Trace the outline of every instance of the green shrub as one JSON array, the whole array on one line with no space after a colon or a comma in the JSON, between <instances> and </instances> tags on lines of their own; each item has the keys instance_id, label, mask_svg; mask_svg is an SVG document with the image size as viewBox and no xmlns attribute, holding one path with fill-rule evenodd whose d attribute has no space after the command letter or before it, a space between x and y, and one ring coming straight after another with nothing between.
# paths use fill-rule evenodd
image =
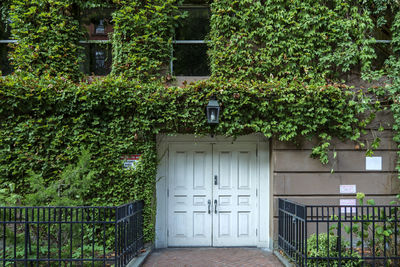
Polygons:
<instances>
[{"instance_id":1,"label":"green shrub","mask_svg":"<svg viewBox=\"0 0 400 267\"><path fill-rule=\"evenodd\" d=\"M317 242L317 235L315 234L311 235L307 240L307 255L308 257L307 266L314 267L312 266L327 267L334 267L339 266L339 261L337 260L315 259L312 258L316 258L331 257L339 257L338 242L339 242L338 237L331 232L329 235L329 243L328 240L328 236L325 232L318 235L318 245ZM350 257L354 259L342 260L340 266L349 267L361 266L361 262L360 257L356 252L351 253L349 249L349 243L345 241L340 239L341 249L340 248L341 257Z\"/></svg>"}]
</instances>

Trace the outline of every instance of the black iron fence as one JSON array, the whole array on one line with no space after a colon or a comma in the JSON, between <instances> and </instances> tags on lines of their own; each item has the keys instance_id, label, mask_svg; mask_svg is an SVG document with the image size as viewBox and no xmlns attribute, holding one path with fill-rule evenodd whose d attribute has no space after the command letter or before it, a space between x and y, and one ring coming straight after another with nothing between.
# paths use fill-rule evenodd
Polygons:
<instances>
[{"instance_id":1,"label":"black iron fence","mask_svg":"<svg viewBox=\"0 0 400 267\"><path fill-rule=\"evenodd\" d=\"M137 201L116 207L0 207L0 266L124 266L134 257L138 254L143 247L143 201Z\"/></svg>"},{"instance_id":2,"label":"black iron fence","mask_svg":"<svg viewBox=\"0 0 400 267\"><path fill-rule=\"evenodd\" d=\"M279 199L278 248L298 266L400 266L400 206L382 205L343 206L325 205L304 205L283 199Z\"/></svg>"}]
</instances>

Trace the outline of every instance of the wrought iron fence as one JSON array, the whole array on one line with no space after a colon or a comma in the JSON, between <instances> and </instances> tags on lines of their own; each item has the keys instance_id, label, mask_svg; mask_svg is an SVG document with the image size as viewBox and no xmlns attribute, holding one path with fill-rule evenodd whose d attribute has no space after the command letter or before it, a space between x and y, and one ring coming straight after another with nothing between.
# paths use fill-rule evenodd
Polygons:
<instances>
[{"instance_id":1,"label":"wrought iron fence","mask_svg":"<svg viewBox=\"0 0 400 267\"><path fill-rule=\"evenodd\" d=\"M337 206L333 205L304 205L283 199L279 199L278 244L278 248L298 266L400 266L400 206L386 205Z\"/></svg>"},{"instance_id":2,"label":"wrought iron fence","mask_svg":"<svg viewBox=\"0 0 400 267\"><path fill-rule=\"evenodd\" d=\"M143 247L143 201L137 201L116 207L0 207L0 266L124 266L134 257L138 254Z\"/></svg>"}]
</instances>

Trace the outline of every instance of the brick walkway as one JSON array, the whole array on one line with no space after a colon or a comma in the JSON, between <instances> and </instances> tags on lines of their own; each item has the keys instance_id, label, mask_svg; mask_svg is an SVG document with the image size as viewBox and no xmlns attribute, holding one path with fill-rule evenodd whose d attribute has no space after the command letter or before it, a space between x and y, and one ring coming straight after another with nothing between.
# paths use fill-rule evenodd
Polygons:
<instances>
[{"instance_id":1,"label":"brick walkway","mask_svg":"<svg viewBox=\"0 0 400 267\"><path fill-rule=\"evenodd\" d=\"M235 267L276 266L280 267L283 266L273 254L254 248L171 248L169 249L165 249L153 251L153 252L144 263L143 267L218 267Z\"/></svg>"}]
</instances>

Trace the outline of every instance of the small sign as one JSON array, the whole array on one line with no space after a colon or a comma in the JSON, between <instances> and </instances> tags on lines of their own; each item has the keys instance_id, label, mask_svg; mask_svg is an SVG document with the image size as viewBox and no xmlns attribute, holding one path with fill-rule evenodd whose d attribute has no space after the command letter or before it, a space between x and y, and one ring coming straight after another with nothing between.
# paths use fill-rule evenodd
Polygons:
<instances>
[{"instance_id":1,"label":"small sign","mask_svg":"<svg viewBox=\"0 0 400 267\"><path fill-rule=\"evenodd\" d=\"M340 185L340 194L355 194L356 192L356 185Z\"/></svg>"},{"instance_id":2,"label":"small sign","mask_svg":"<svg viewBox=\"0 0 400 267\"><path fill-rule=\"evenodd\" d=\"M379 157L366 157L366 170L382 170L382 157L378 156Z\"/></svg>"},{"instance_id":3,"label":"small sign","mask_svg":"<svg viewBox=\"0 0 400 267\"><path fill-rule=\"evenodd\" d=\"M340 199L340 206L356 206L356 199ZM356 207L341 207L341 213L351 213L351 211L354 215L356 212Z\"/></svg>"},{"instance_id":4,"label":"small sign","mask_svg":"<svg viewBox=\"0 0 400 267\"><path fill-rule=\"evenodd\" d=\"M132 155L125 155L121 156L121 160L123 160L123 168L126 169L132 168L135 169L136 167L136 165L139 160L141 156L141 154L136 154Z\"/></svg>"}]
</instances>

